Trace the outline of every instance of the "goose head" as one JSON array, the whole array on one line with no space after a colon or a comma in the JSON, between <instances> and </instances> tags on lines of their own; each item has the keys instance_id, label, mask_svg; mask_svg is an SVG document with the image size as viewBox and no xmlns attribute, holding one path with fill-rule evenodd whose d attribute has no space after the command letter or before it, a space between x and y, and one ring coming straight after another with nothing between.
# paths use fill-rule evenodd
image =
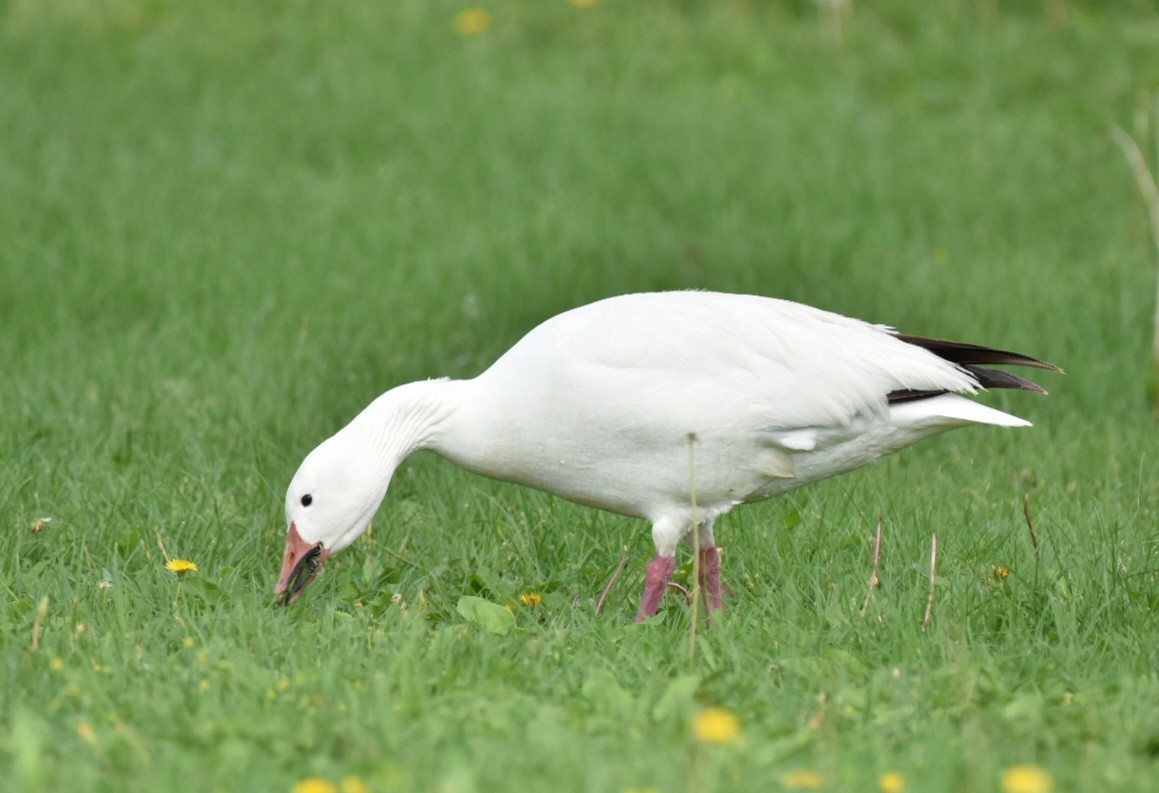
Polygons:
<instances>
[{"instance_id":1,"label":"goose head","mask_svg":"<svg viewBox=\"0 0 1159 793\"><path fill-rule=\"evenodd\" d=\"M393 467L384 472L382 463L370 454L354 433L345 431L326 440L307 456L291 481L285 500L287 535L281 572L275 590L280 602L287 605L298 599L332 554L345 548L366 530L384 497Z\"/></svg>"}]
</instances>

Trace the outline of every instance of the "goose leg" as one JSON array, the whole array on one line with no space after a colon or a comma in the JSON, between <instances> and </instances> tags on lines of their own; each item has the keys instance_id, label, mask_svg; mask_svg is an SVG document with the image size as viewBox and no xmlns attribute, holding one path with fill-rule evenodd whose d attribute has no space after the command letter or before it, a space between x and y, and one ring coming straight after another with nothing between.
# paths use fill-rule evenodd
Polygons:
<instances>
[{"instance_id":1,"label":"goose leg","mask_svg":"<svg viewBox=\"0 0 1159 793\"><path fill-rule=\"evenodd\" d=\"M731 595L721 582L720 571L720 548L715 544L712 520L707 520L702 523L700 528L699 571L698 584L705 600L707 613L723 609L722 599ZM684 538L691 546L695 541L690 533Z\"/></svg>"},{"instance_id":2,"label":"goose leg","mask_svg":"<svg viewBox=\"0 0 1159 793\"><path fill-rule=\"evenodd\" d=\"M675 556L664 556L657 554L648 565L646 571L644 592L639 610L634 621L641 623L656 613L675 568Z\"/></svg>"},{"instance_id":3,"label":"goose leg","mask_svg":"<svg viewBox=\"0 0 1159 793\"><path fill-rule=\"evenodd\" d=\"M717 545L700 548L699 582L709 612L723 610L722 597L723 593L720 575L720 549Z\"/></svg>"}]
</instances>

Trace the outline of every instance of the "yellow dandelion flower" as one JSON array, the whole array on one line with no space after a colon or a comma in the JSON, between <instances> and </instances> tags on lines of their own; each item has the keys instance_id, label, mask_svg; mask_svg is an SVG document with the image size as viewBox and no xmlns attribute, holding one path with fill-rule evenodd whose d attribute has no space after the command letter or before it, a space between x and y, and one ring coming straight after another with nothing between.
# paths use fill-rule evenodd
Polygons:
<instances>
[{"instance_id":1,"label":"yellow dandelion flower","mask_svg":"<svg viewBox=\"0 0 1159 793\"><path fill-rule=\"evenodd\" d=\"M192 561L181 559L173 559L165 563L165 569L178 574L182 575L189 572L198 570L198 565Z\"/></svg>"},{"instance_id":2,"label":"yellow dandelion flower","mask_svg":"<svg viewBox=\"0 0 1159 793\"><path fill-rule=\"evenodd\" d=\"M818 772L810 770L797 770L785 775L782 779L782 783L784 787L795 790L800 789L808 789L813 790L823 788L825 781L823 775Z\"/></svg>"},{"instance_id":3,"label":"yellow dandelion flower","mask_svg":"<svg viewBox=\"0 0 1159 793\"><path fill-rule=\"evenodd\" d=\"M453 21L454 29L459 35L466 36L478 35L486 32L491 26L491 18L489 13L481 8L470 8L456 14Z\"/></svg>"},{"instance_id":4,"label":"yellow dandelion flower","mask_svg":"<svg viewBox=\"0 0 1159 793\"><path fill-rule=\"evenodd\" d=\"M1009 576L1010 572L1009 568L999 566L992 564L991 569L993 576L997 579L1005 579Z\"/></svg>"},{"instance_id":5,"label":"yellow dandelion flower","mask_svg":"<svg viewBox=\"0 0 1159 793\"><path fill-rule=\"evenodd\" d=\"M54 671L58 672L63 670L64 665L63 661L59 658L53 658L50 664L50 668Z\"/></svg>"},{"instance_id":6,"label":"yellow dandelion flower","mask_svg":"<svg viewBox=\"0 0 1159 793\"><path fill-rule=\"evenodd\" d=\"M587 9L591 8L596 4L598 0L569 0L569 3L574 7L578 9Z\"/></svg>"},{"instance_id":7,"label":"yellow dandelion flower","mask_svg":"<svg viewBox=\"0 0 1159 793\"><path fill-rule=\"evenodd\" d=\"M509 603L505 603L507 604L504 604L504 608L509 612L513 614L514 614L514 608L513 604Z\"/></svg>"},{"instance_id":8,"label":"yellow dandelion flower","mask_svg":"<svg viewBox=\"0 0 1159 793\"><path fill-rule=\"evenodd\" d=\"M741 732L741 726L734 714L727 710L719 708L705 708L698 713L693 720L692 727L692 734L696 741L709 744L730 744L735 742L739 739Z\"/></svg>"},{"instance_id":9,"label":"yellow dandelion flower","mask_svg":"<svg viewBox=\"0 0 1159 793\"><path fill-rule=\"evenodd\" d=\"M1053 786L1053 781L1049 774L1044 770L1035 766L1022 765L1012 767L1006 770L1002 776L1001 785L1003 793L1049 793Z\"/></svg>"},{"instance_id":10,"label":"yellow dandelion flower","mask_svg":"<svg viewBox=\"0 0 1159 793\"><path fill-rule=\"evenodd\" d=\"M85 722L82 722L76 725L76 732L79 737L87 742L91 742L94 738L94 732L90 725Z\"/></svg>"},{"instance_id":11,"label":"yellow dandelion flower","mask_svg":"<svg viewBox=\"0 0 1159 793\"><path fill-rule=\"evenodd\" d=\"M202 679L199 684L199 687L202 692L208 692L211 688L211 684L207 679Z\"/></svg>"},{"instance_id":12,"label":"yellow dandelion flower","mask_svg":"<svg viewBox=\"0 0 1159 793\"><path fill-rule=\"evenodd\" d=\"M341 782L341 793L370 793L370 788L359 777L350 775L343 778Z\"/></svg>"},{"instance_id":13,"label":"yellow dandelion flower","mask_svg":"<svg viewBox=\"0 0 1159 793\"><path fill-rule=\"evenodd\" d=\"M195 646L195 642L194 637L188 636L184 638L183 645L186 649L191 649Z\"/></svg>"},{"instance_id":14,"label":"yellow dandelion flower","mask_svg":"<svg viewBox=\"0 0 1159 793\"><path fill-rule=\"evenodd\" d=\"M520 601L524 607L535 609L542 604L542 599L541 595L535 592L530 592L520 596Z\"/></svg>"},{"instance_id":15,"label":"yellow dandelion flower","mask_svg":"<svg viewBox=\"0 0 1159 793\"><path fill-rule=\"evenodd\" d=\"M328 780L315 777L302 780L292 787L292 793L338 793L338 789L336 785Z\"/></svg>"},{"instance_id":16,"label":"yellow dandelion flower","mask_svg":"<svg viewBox=\"0 0 1159 793\"><path fill-rule=\"evenodd\" d=\"M905 782L903 778L900 774L893 772L886 772L879 777L878 783L878 787L881 793L902 793L905 788Z\"/></svg>"}]
</instances>

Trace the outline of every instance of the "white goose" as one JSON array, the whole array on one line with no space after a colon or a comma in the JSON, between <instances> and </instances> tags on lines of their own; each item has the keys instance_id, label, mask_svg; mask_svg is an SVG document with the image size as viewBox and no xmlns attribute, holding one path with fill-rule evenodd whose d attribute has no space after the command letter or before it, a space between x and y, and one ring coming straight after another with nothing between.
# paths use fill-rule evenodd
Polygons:
<instances>
[{"instance_id":1,"label":"white goose","mask_svg":"<svg viewBox=\"0 0 1159 793\"><path fill-rule=\"evenodd\" d=\"M377 398L349 424L309 453L292 480L286 498L288 536L277 591L285 604L297 599L332 553L347 547L365 530L382 501L397 465L415 451L428 449L475 473L544 490L575 502L650 521L657 554L649 564L637 622L654 615L673 571L677 544L690 534L695 514L701 525L701 584L710 609L721 608L719 557L712 530L714 520L739 504L762 500L874 462L878 458L948 429L974 424L1021 428L1030 422L957 396L991 386L1046 393L1027 380L979 364L1010 364L1061 370L1025 355L966 344L901 335L890 329L788 301L754 296L691 291L624 295L568 311L537 326L480 376L470 380L437 379L398 386ZM696 510L692 507L691 470L695 478Z\"/></svg>"}]
</instances>

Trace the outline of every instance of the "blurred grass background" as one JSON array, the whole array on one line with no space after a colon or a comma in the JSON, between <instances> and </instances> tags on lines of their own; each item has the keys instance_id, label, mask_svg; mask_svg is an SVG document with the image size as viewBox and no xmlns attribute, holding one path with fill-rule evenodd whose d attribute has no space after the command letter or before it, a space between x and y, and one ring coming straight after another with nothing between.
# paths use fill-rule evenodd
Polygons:
<instances>
[{"instance_id":1,"label":"blurred grass background","mask_svg":"<svg viewBox=\"0 0 1159 793\"><path fill-rule=\"evenodd\" d=\"M1143 208L1108 125L1132 130L1159 87L1159 14L1154 3L857 2L837 33L825 7L809 2L508 2L488 6L475 34L455 29L464 3L10 0L0 3L0 516L10 539L0 559L0 772L23 790L285 790L302 778L355 776L373 790L734 790L786 786L794 769L816 769L828 790L868 790L891 768L921 791L998 790L1001 769L1023 761L1047 768L1060 789L1155 790L1159 750L1157 470L1149 351L1156 272ZM302 455L387 387L424 376L473 376L538 321L570 307L618 292L691 287L773 294L922 333L1022 349L1066 367L1047 400L999 394L988 399L1036 422L1034 431L954 433L874 468L729 517L720 530L736 599L691 666L684 663L686 613L672 601L658 625L629 625L649 542L645 526L469 476L427 456L400 471L374 533L337 559L298 609L269 606L283 536L281 496ZM545 595L542 610L517 609L517 633L493 638L465 626L454 605L466 593L514 604L531 589ZM733 709L746 729L740 746L690 746L688 719L703 704ZM887 524L881 588L868 619L857 616L870 566L866 543L879 516ZM604 616L593 620L590 606L627 544L633 559ZM941 542L935 620L922 634L930 532ZM161 567L167 554L200 564L181 584ZM1032 549L1020 509L1029 490L1042 549Z\"/></svg>"}]
</instances>

